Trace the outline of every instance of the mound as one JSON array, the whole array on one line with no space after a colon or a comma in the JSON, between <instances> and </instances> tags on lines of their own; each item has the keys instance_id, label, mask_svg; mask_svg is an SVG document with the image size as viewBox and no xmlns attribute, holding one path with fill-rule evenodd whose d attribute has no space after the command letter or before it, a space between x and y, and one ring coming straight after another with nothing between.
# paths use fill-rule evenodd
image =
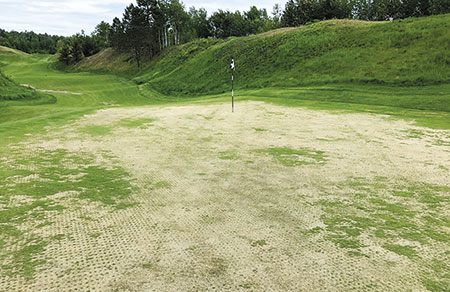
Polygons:
<instances>
[{"instance_id":1,"label":"mound","mask_svg":"<svg viewBox=\"0 0 450 292\"><path fill-rule=\"evenodd\" d=\"M30 55L26 53L21 51L6 47L2 46L0 46L0 54L13 54L25 56L26 56Z\"/></svg>"},{"instance_id":2,"label":"mound","mask_svg":"<svg viewBox=\"0 0 450 292\"><path fill-rule=\"evenodd\" d=\"M5 75L0 71L0 107L11 105L24 105L49 103L53 103L57 100L54 97L47 94L38 92L31 88L19 85Z\"/></svg>"},{"instance_id":3,"label":"mound","mask_svg":"<svg viewBox=\"0 0 450 292\"><path fill-rule=\"evenodd\" d=\"M227 40L202 39L181 46L168 48L159 57L144 65L143 70L137 74L131 61L132 56L115 53L110 49L83 61L77 68L84 70L102 70L110 72L128 72L128 76L135 76L134 80L150 91L157 91L166 95L193 95L216 94L228 90L230 76L229 65L232 55L236 61L237 89L275 87L295 87L335 83L384 84L398 86L407 86L445 84L450 83L450 53L448 49L450 41L450 14L430 17L414 18L389 22L369 22L349 20L331 20L296 28L282 29L240 38L231 38Z\"/></svg>"}]
</instances>

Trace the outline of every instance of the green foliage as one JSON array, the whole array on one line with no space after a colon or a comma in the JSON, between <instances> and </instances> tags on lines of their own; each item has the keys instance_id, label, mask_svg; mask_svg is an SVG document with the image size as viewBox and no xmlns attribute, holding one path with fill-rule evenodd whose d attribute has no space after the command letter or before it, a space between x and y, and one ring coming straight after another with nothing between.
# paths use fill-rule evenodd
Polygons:
<instances>
[{"instance_id":1,"label":"green foliage","mask_svg":"<svg viewBox=\"0 0 450 292\"><path fill-rule=\"evenodd\" d=\"M365 0L353 1L331 0L291 0L286 4L282 19L283 26L299 26L316 20L337 19L351 18L353 17L352 13L355 5Z\"/></svg>"},{"instance_id":2,"label":"green foliage","mask_svg":"<svg viewBox=\"0 0 450 292\"><path fill-rule=\"evenodd\" d=\"M72 61L73 57L72 56L72 49L68 44L64 44L59 51L59 61L67 65L69 65Z\"/></svg>"},{"instance_id":3,"label":"green foliage","mask_svg":"<svg viewBox=\"0 0 450 292\"><path fill-rule=\"evenodd\" d=\"M147 0L138 0L137 5L131 4L126 7L122 19L115 18L110 29L110 35L112 47L120 51L132 53L139 68L141 60L145 56L152 58L167 48L185 43L197 38L206 38L210 37L225 38L232 36L243 36L266 31L279 26L279 8L276 21L270 18L265 9L259 9L253 6L246 12L242 13L238 11L234 12L220 10L214 13L208 18L206 10L193 7L187 13L181 1Z\"/></svg>"},{"instance_id":4,"label":"green foliage","mask_svg":"<svg viewBox=\"0 0 450 292\"><path fill-rule=\"evenodd\" d=\"M449 13L450 7L447 0L419 1L381 0L368 1L366 0L354 0L350 1L336 0L291 0L286 4L281 23L285 26L297 26L318 20L335 19L354 18L362 20L381 21L392 19L400 19Z\"/></svg>"},{"instance_id":5,"label":"green foliage","mask_svg":"<svg viewBox=\"0 0 450 292\"><path fill-rule=\"evenodd\" d=\"M22 51L28 53L41 53L52 54L56 53L57 49L57 44L59 40L64 40L65 37L53 35L43 34L37 34L33 32L18 32L14 31L8 32L4 30L0 29L0 46L4 46Z\"/></svg>"},{"instance_id":6,"label":"green foliage","mask_svg":"<svg viewBox=\"0 0 450 292\"><path fill-rule=\"evenodd\" d=\"M83 31L63 40L58 41L58 51L59 55L58 60L62 63L66 65L74 64L79 62L85 58L93 55L97 53L102 49L106 48L109 44L109 33L110 25L102 21L96 28L96 29L91 36L87 35Z\"/></svg>"}]
</instances>

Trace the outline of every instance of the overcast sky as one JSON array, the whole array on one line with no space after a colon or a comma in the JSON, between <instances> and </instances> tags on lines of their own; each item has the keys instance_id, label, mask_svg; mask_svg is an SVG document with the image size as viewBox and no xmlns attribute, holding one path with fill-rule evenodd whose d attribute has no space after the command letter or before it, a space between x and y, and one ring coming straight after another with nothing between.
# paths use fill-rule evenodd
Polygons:
<instances>
[{"instance_id":1,"label":"overcast sky","mask_svg":"<svg viewBox=\"0 0 450 292\"><path fill-rule=\"evenodd\" d=\"M127 5L136 1L128 0L0 0L0 28L7 30L26 31L30 31L68 36L79 32L83 29L89 34L99 22L103 20L111 23L114 17L121 17L124 9ZM281 1L273 0L251 1L253 0L235 0L223 1L215 0L211 1L201 0L187 0L183 2L187 9L192 6L199 8L205 8L210 14L218 9L229 10L233 11L238 10L243 11L254 5L260 8L267 8L269 15L275 3L279 3L283 7L286 0Z\"/></svg>"}]
</instances>

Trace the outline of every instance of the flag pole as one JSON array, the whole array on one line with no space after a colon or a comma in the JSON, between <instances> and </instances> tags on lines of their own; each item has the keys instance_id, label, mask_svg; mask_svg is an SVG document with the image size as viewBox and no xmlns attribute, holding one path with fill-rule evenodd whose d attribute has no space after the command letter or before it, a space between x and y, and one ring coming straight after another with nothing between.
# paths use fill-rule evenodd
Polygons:
<instances>
[{"instance_id":1,"label":"flag pole","mask_svg":"<svg viewBox=\"0 0 450 292\"><path fill-rule=\"evenodd\" d=\"M232 72L232 111L234 114L234 69Z\"/></svg>"},{"instance_id":2,"label":"flag pole","mask_svg":"<svg viewBox=\"0 0 450 292\"><path fill-rule=\"evenodd\" d=\"M230 65L232 73L232 111L234 114L234 75L235 67L234 58L232 58L231 65Z\"/></svg>"}]
</instances>

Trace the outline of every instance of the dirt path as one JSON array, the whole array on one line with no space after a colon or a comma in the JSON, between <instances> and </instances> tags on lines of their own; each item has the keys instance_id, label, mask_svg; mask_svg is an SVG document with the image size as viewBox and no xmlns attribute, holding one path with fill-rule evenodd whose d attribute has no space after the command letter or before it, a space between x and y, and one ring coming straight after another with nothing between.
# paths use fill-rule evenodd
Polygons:
<instances>
[{"instance_id":1,"label":"dirt path","mask_svg":"<svg viewBox=\"0 0 450 292\"><path fill-rule=\"evenodd\" d=\"M449 215L448 200L433 209L416 196L422 194L414 189L412 198L397 196L397 192L419 185L429 191L439 187L434 196L446 195L450 184L450 132L418 128L404 121L397 121L378 115L333 113L275 106L256 102L239 103L235 114L229 113L229 105L129 108L104 109L45 137L36 137L35 142L14 146L26 152L39 147L49 150L65 149L71 153L90 153L97 156L99 165L105 152L133 177L133 200L139 205L114 212L94 204L66 210L52 219L55 223L39 231L55 235L63 233L68 235L65 239L48 245L41 257L46 260L31 282L18 277L0 279L0 290L15 291L383 291L426 290L424 278L440 280L427 274L436 272L427 263L442 256L450 247L448 242L431 239L421 243L403 236L404 229L385 228L388 237L381 237L374 226L351 225L364 216L378 221L386 211L399 220L405 216L421 230L426 225L421 218L436 211L442 218ZM393 251L396 245L413 246L418 255L411 257ZM448 227L436 226L438 234L448 234ZM404 214L392 204L401 205L412 213ZM359 248L344 245L350 241L362 243Z\"/></svg>"},{"instance_id":2,"label":"dirt path","mask_svg":"<svg viewBox=\"0 0 450 292\"><path fill-rule=\"evenodd\" d=\"M21 84L21 86L23 86L31 88L36 90L40 92L52 93L61 94L81 95L83 94L79 92L61 91L54 90L42 89L37 89L34 87L30 85L26 84Z\"/></svg>"}]
</instances>

